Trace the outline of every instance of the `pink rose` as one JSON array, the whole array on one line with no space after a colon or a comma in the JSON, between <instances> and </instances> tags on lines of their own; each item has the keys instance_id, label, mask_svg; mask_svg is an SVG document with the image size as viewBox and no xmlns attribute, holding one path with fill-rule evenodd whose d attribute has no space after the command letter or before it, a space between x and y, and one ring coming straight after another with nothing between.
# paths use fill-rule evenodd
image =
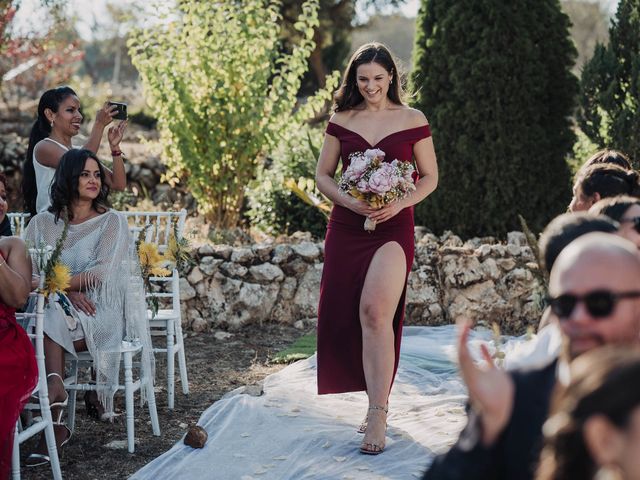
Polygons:
<instances>
[{"instance_id":1,"label":"pink rose","mask_svg":"<svg viewBox=\"0 0 640 480\"><path fill-rule=\"evenodd\" d=\"M350 163L345 173L349 180L355 181L359 179L367 169L372 161L365 157L359 156L352 156L350 162Z\"/></svg>"},{"instance_id":2,"label":"pink rose","mask_svg":"<svg viewBox=\"0 0 640 480\"><path fill-rule=\"evenodd\" d=\"M369 186L367 181L363 179L359 180L356 186L357 190L363 193L367 193L370 191Z\"/></svg>"},{"instance_id":3,"label":"pink rose","mask_svg":"<svg viewBox=\"0 0 640 480\"><path fill-rule=\"evenodd\" d=\"M392 176L387 168L380 168L371 175L369 179L369 187L370 191L376 194L383 194L389 191L393 187L393 183Z\"/></svg>"},{"instance_id":4,"label":"pink rose","mask_svg":"<svg viewBox=\"0 0 640 480\"><path fill-rule=\"evenodd\" d=\"M364 156L372 160L377 157L379 157L384 158L385 154L383 150L377 149L368 149L364 151Z\"/></svg>"}]
</instances>

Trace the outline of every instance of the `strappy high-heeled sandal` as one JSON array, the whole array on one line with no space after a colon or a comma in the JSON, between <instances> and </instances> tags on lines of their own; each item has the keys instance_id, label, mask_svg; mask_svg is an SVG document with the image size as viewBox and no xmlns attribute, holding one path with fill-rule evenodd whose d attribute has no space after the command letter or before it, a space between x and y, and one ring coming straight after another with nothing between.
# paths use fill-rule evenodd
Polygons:
<instances>
[{"instance_id":1,"label":"strappy high-heeled sandal","mask_svg":"<svg viewBox=\"0 0 640 480\"><path fill-rule=\"evenodd\" d=\"M69 395L65 388L66 396L64 400L58 402L50 403L50 409L56 408L60 408L60 413L58 416L58 422L60 422L61 415L64 408L68 406ZM58 377L62 383L64 389L64 381L61 375L55 372L47 374L47 379L54 376Z\"/></svg>"},{"instance_id":2,"label":"strappy high-heeled sandal","mask_svg":"<svg viewBox=\"0 0 640 480\"><path fill-rule=\"evenodd\" d=\"M385 447L384 438L382 444L367 442L362 441L360 448L360 452L364 454L371 455L377 455L383 452ZM386 417L388 409L384 407L376 405L373 405L369 407L367 414L367 419L372 411L379 411L383 412L385 416L384 420L385 426L385 434L386 432Z\"/></svg>"},{"instance_id":3,"label":"strappy high-heeled sandal","mask_svg":"<svg viewBox=\"0 0 640 480\"><path fill-rule=\"evenodd\" d=\"M357 433L362 434L366 433L366 430L369 416L367 410L367 415L366 413L365 417L359 426L357 430ZM385 407L385 412L388 412L389 405L388 401Z\"/></svg>"}]
</instances>

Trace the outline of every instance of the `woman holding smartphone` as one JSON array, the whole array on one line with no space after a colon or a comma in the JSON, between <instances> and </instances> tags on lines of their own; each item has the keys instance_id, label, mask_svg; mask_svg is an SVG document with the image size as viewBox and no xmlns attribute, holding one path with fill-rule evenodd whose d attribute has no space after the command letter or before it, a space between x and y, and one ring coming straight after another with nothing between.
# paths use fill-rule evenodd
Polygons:
<instances>
[{"instance_id":1,"label":"woman holding smartphone","mask_svg":"<svg viewBox=\"0 0 640 480\"><path fill-rule=\"evenodd\" d=\"M47 210L51 203L49 191L53 176L62 155L72 148L72 137L78 134L83 117L80 110L80 102L76 93L67 85L45 91L39 101L37 118L31 131L28 149L23 168L23 180L22 187L26 210L33 215ZM113 160L113 171L105 168L105 182L112 190L124 190L126 186L126 175L120 143L127 125L125 120L108 129L108 138ZM117 107L107 102L97 113L93 128L87 141L82 147L96 153L99 147L104 130L112 121L118 112Z\"/></svg>"}]
</instances>

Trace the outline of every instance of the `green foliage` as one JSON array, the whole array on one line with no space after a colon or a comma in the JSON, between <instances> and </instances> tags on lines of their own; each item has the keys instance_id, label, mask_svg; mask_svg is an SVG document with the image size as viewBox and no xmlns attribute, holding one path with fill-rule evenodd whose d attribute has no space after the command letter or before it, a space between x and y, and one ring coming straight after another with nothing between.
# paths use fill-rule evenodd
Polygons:
<instances>
[{"instance_id":1,"label":"green foliage","mask_svg":"<svg viewBox=\"0 0 640 480\"><path fill-rule=\"evenodd\" d=\"M147 29L132 31L129 46L134 65L138 68L153 115L157 117L161 141L168 166L167 178L172 182L186 181L202 213L218 227L233 227L239 222L245 187L254 177L261 156L281 142L281 134L321 107L328 98L325 93L310 100L294 114L301 77L306 71L307 59L314 48L313 35L318 22L317 16L318 0L306 0L295 26L301 37L290 53L281 53L279 38L279 2L272 0L244 0L241 9L236 2L202 2L195 0L181 0L176 3L178 11Z\"/></svg>"},{"instance_id":2,"label":"green foliage","mask_svg":"<svg viewBox=\"0 0 640 480\"><path fill-rule=\"evenodd\" d=\"M317 337L315 333L305 335L294 342L291 346L284 350L277 353L272 360L273 363L291 363L295 361L307 358L314 354L317 348Z\"/></svg>"},{"instance_id":3,"label":"green foliage","mask_svg":"<svg viewBox=\"0 0 640 480\"><path fill-rule=\"evenodd\" d=\"M292 180L302 189L321 199L321 193L316 189L314 179L318 148L322 141L322 129L304 126L290 129L288 137L270 154L269 158L258 170L256 178L250 185L247 192L249 208L247 215L253 226L272 235L281 233L290 234L296 231L310 231L314 237L320 238L324 236L326 224L326 218L320 210L306 203L300 198L286 185L288 180Z\"/></svg>"},{"instance_id":4,"label":"green foliage","mask_svg":"<svg viewBox=\"0 0 640 480\"><path fill-rule=\"evenodd\" d=\"M609 31L610 41L608 46L598 44L593 57L584 67L581 80L580 105L578 120L582 129L591 140L601 148L606 147L618 149L628 154L637 166L640 161L640 0L620 0L617 12Z\"/></svg>"},{"instance_id":5,"label":"green foliage","mask_svg":"<svg viewBox=\"0 0 640 480\"><path fill-rule=\"evenodd\" d=\"M534 231L539 231L554 216L566 208L570 193L570 174L565 158L571 151L575 136L569 124L578 82L570 72L576 52L569 38L569 22L556 0L521 0L514 2L499 0L422 0L417 26L411 90L417 92L413 105L424 112L430 121L440 172L439 188L416 208L416 223L424 225L438 233L449 229L463 236L503 235L519 227L517 213L526 217Z\"/></svg>"}]
</instances>

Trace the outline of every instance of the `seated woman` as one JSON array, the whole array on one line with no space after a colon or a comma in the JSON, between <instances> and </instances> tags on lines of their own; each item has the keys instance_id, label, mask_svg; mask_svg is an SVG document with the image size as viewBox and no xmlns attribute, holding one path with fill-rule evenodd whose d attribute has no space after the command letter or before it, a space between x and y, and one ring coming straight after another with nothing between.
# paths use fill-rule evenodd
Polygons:
<instances>
[{"instance_id":1,"label":"seated woman","mask_svg":"<svg viewBox=\"0 0 640 480\"><path fill-rule=\"evenodd\" d=\"M63 154L72 148L72 138L79 133L83 117L80 111L80 101L74 90L66 85L45 91L39 101L36 120L31 130L27 152L23 167L22 191L26 210L33 215L47 210L50 204L50 187L57 166ZM128 122L124 121L109 129L108 138L113 160L113 171L105 169L104 181L115 190L124 190L126 186L126 176L122 152L119 146ZM100 145L104 130L116 113L116 108L106 103L97 113L93 128L84 148L96 153Z\"/></svg>"},{"instance_id":2,"label":"seated woman","mask_svg":"<svg viewBox=\"0 0 640 480\"><path fill-rule=\"evenodd\" d=\"M536 480L576 480L611 479L640 480L640 385L637 380L640 376L640 353L637 349L627 350L616 347L603 347L583 354L570 365L570 384L557 392L552 405L551 413L543 428L545 442Z\"/></svg>"},{"instance_id":3,"label":"seated woman","mask_svg":"<svg viewBox=\"0 0 640 480\"><path fill-rule=\"evenodd\" d=\"M141 339L143 346L143 375L151 375L153 362L150 337L146 322L146 310L141 278L135 274L138 265L129 236L126 218L121 214L109 208L108 197L109 188L104 181L104 169L92 151L72 149L63 155L57 168L51 190L51 206L47 212L36 214L26 228L26 241L38 247L44 244L54 247L62 235L67 221L68 227L66 238L62 246L60 261L70 268L71 278L69 290L62 301L50 301L45 313L45 354L49 383L50 401L64 407L67 397L63 383L65 351L74 354L78 351L88 350L94 360L97 394L92 405L105 418L113 415L113 386L118 384L121 344L124 337ZM69 438L70 434L61 423L56 433L61 445ZM45 445L42 438L38 449L29 463L37 463Z\"/></svg>"},{"instance_id":4,"label":"seated woman","mask_svg":"<svg viewBox=\"0 0 640 480\"><path fill-rule=\"evenodd\" d=\"M630 196L622 195L601 200L594 204L589 210L590 213L598 214L602 214L616 221L620 224L618 234L631 241L640 249L640 199Z\"/></svg>"},{"instance_id":5,"label":"seated woman","mask_svg":"<svg viewBox=\"0 0 640 480\"><path fill-rule=\"evenodd\" d=\"M617 165L608 163L599 163L580 170L576 177L573 188L573 198L568 208L572 212L588 210L593 204L602 199L622 195L628 195L636 197L640 197L640 177L637 171L631 170L627 170Z\"/></svg>"},{"instance_id":6,"label":"seated woman","mask_svg":"<svg viewBox=\"0 0 640 480\"><path fill-rule=\"evenodd\" d=\"M24 305L30 292L31 266L24 242L18 237L9 237L0 238L0 443L0 479L9 478L15 425L20 412L36 385L38 376L35 354L31 342L22 328L17 325L15 317L15 309ZM6 195L4 187L4 176L0 176L0 222L5 221L7 208Z\"/></svg>"}]
</instances>

